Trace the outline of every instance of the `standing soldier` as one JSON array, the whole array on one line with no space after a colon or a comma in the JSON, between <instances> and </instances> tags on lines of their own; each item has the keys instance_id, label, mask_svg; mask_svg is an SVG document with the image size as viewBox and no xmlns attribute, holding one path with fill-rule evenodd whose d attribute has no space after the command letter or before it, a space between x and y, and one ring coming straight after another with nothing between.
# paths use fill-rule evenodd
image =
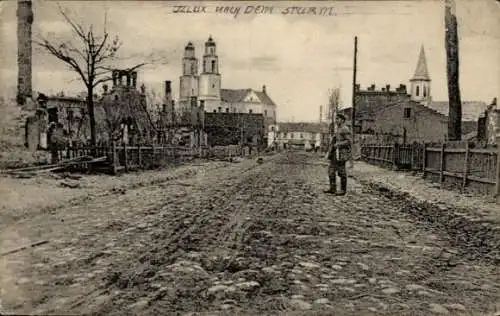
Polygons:
<instances>
[{"instance_id":1,"label":"standing soldier","mask_svg":"<svg viewBox=\"0 0 500 316\"><path fill-rule=\"evenodd\" d=\"M346 195L347 182L346 163L351 158L351 132L345 123L346 119L344 115L340 114L336 114L336 129L327 153L327 159L330 161L328 171L330 188L324 192L339 195ZM336 176L337 172L340 178L341 191L337 193L336 186Z\"/></svg>"}]
</instances>

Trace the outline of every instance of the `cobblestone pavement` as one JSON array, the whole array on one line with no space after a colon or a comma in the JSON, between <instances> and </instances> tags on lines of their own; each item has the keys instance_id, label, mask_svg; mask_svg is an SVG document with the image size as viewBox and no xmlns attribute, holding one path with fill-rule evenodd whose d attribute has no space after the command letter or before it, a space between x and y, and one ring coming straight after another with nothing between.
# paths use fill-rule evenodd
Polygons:
<instances>
[{"instance_id":1,"label":"cobblestone pavement","mask_svg":"<svg viewBox=\"0 0 500 316\"><path fill-rule=\"evenodd\" d=\"M173 313L184 315L270 315L284 312L288 315L479 315L495 312L500 307L500 272L498 264L479 252L472 256L465 255L476 250L454 242L448 232L430 227L400 209L401 204L351 180L348 195L343 198L322 194L327 182L325 167L313 153L289 152L266 158L263 164L247 161L108 196L99 197L11 227L10 232L31 239L51 239L49 244L3 257L3 269L10 272L11 279L2 278L3 309L19 313L94 313L102 315L159 315Z\"/></svg>"}]
</instances>

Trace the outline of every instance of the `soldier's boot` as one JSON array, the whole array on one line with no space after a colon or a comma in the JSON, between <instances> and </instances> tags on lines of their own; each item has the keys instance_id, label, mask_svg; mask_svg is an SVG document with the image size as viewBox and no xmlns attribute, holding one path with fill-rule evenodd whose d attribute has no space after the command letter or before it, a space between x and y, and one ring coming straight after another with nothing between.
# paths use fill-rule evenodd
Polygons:
<instances>
[{"instance_id":1,"label":"soldier's boot","mask_svg":"<svg viewBox=\"0 0 500 316\"><path fill-rule=\"evenodd\" d=\"M334 176L330 176L329 179L330 188L329 189L324 191L324 193L336 194L336 177Z\"/></svg>"},{"instance_id":2,"label":"soldier's boot","mask_svg":"<svg viewBox=\"0 0 500 316\"><path fill-rule=\"evenodd\" d=\"M341 177L340 181L341 187L341 191L336 194L340 196L346 195L347 181L347 177L343 176L344 177Z\"/></svg>"}]
</instances>

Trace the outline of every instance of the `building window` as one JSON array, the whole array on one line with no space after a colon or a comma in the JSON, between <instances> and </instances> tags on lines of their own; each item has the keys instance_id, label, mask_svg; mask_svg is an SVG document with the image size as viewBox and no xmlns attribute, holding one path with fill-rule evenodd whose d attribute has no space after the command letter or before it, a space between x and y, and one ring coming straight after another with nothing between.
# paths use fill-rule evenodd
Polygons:
<instances>
[{"instance_id":1,"label":"building window","mask_svg":"<svg viewBox=\"0 0 500 316\"><path fill-rule=\"evenodd\" d=\"M203 64L203 71L206 72L206 62L204 59Z\"/></svg>"},{"instance_id":2,"label":"building window","mask_svg":"<svg viewBox=\"0 0 500 316\"><path fill-rule=\"evenodd\" d=\"M119 99L118 95L115 95L114 97L115 101L118 101Z\"/></svg>"},{"instance_id":3,"label":"building window","mask_svg":"<svg viewBox=\"0 0 500 316\"><path fill-rule=\"evenodd\" d=\"M212 84L212 88L215 88L215 84Z\"/></svg>"},{"instance_id":4,"label":"building window","mask_svg":"<svg viewBox=\"0 0 500 316\"><path fill-rule=\"evenodd\" d=\"M218 112L214 109L213 112L214 113Z\"/></svg>"},{"instance_id":5,"label":"building window","mask_svg":"<svg viewBox=\"0 0 500 316\"><path fill-rule=\"evenodd\" d=\"M425 86L423 88L423 96L426 97L427 95L427 90Z\"/></svg>"},{"instance_id":6,"label":"building window","mask_svg":"<svg viewBox=\"0 0 500 316\"><path fill-rule=\"evenodd\" d=\"M300 138L302 139L303 138L303 134L301 132L300 134Z\"/></svg>"},{"instance_id":7,"label":"building window","mask_svg":"<svg viewBox=\"0 0 500 316\"><path fill-rule=\"evenodd\" d=\"M419 96L420 91L420 87L418 86L416 86L416 96Z\"/></svg>"},{"instance_id":8,"label":"building window","mask_svg":"<svg viewBox=\"0 0 500 316\"><path fill-rule=\"evenodd\" d=\"M404 118L411 118L411 108L405 108L404 111Z\"/></svg>"},{"instance_id":9,"label":"building window","mask_svg":"<svg viewBox=\"0 0 500 316\"><path fill-rule=\"evenodd\" d=\"M218 107L218 111L221 112L222 112L222 108L220 107Z\"/></svg>"},{"instance_id":10,"label":"building window","mask_svg":"<svg viewBox=\"0 0 500 316\"><path fill-rule=\"evenodd\" d=\"M249 109L249 114L252 114L253 113L252 109Z\"/></svg>"},{"instance_id":11,"label":"building window","mask_svg":"<svg viewBox=\"0 0 500 316\"><path fill-rule=\"evenodd\" d=\"M264 109L264 116L268 117L267 116L267 114L268 114L266 109L265 111Z\"/></svg>"},{"instance_id":12,"label":"building window","mask_svg":"<svg viewBox=\"0 0 500 316\"><path fill-rule=\"evenodd\" d=\"M226 108L226 113L229 113L229 108Z\"/></svg>"},{"instance_id":13,"label":"building window","mask_svg":"<svg viewBox=\"0 0 500 316\"><path fill-rule=\"evenodd\" d=\"M292 132L290 136L291 139L295 138L294 137L294 133Z\"/></svg>"},{"instance_id":14,"label":"building window","mask_svg":"<svg viewBox=\"0 0 500 316\"><path fill-rule=\"evenodd\" d=\"M215 65L216 67L216 63L213 59L211 63L212 67L212 72L216 73L214 72L216 72Z\"/></svg>"}]
</instances>

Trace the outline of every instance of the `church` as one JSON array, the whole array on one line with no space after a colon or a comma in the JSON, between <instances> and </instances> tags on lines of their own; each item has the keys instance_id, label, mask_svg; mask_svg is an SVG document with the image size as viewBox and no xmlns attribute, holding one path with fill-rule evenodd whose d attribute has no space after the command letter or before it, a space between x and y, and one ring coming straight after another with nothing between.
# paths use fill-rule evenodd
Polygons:
<instances>
[{"instance_id":1,"label":"church","mask_svg":"<svg viewBox=\"0 0 500 316\"><path fill-rule=\"evenodd\" d=\"M191 112L194 100L197 106L201 106L205 112L216 113L235 113L260 114L264 117L265 129L276 122L276 113L277 107L269 95L264 84L261 91L249 88L243 89L222 89L221 84L221 74L219 70L219 59L217 54L216 43L210 35L208 39L205 43L202 61L201 73L199 70L199 64L194 45L191 41L185 46L184 53L182 60L182 74L180 77L180 81L178 105L178 111L184 113Z\"/></svg>"},{"instance_id":2,"label":"church","mask_svg":"<svg viewBox=\"0 0 500 316\"><path fill-rule=\"evenodd\" d=\"M447 139L447 133L449 105L448 101L434 101L432 97L431 88L432 81L428 69L425 51L422 44L419 52L416 67L413 75L409 81L410 85L408 91L406 84L401 84L393 90L390 85L386 85L380 89L376 89L374 84L364 90L360 89L360 85L356 85L356 132L360 135L365 135L368 140L372 134L385 135L390 139L397 137L405 141L434 141L439 142ZM485 102L479 101L462 101L462 132L465 136L476 131L478 118L485 110L487 106ZM345 116L351 117L351 107L340 110Z\"/></svg>"}]
</instances>

